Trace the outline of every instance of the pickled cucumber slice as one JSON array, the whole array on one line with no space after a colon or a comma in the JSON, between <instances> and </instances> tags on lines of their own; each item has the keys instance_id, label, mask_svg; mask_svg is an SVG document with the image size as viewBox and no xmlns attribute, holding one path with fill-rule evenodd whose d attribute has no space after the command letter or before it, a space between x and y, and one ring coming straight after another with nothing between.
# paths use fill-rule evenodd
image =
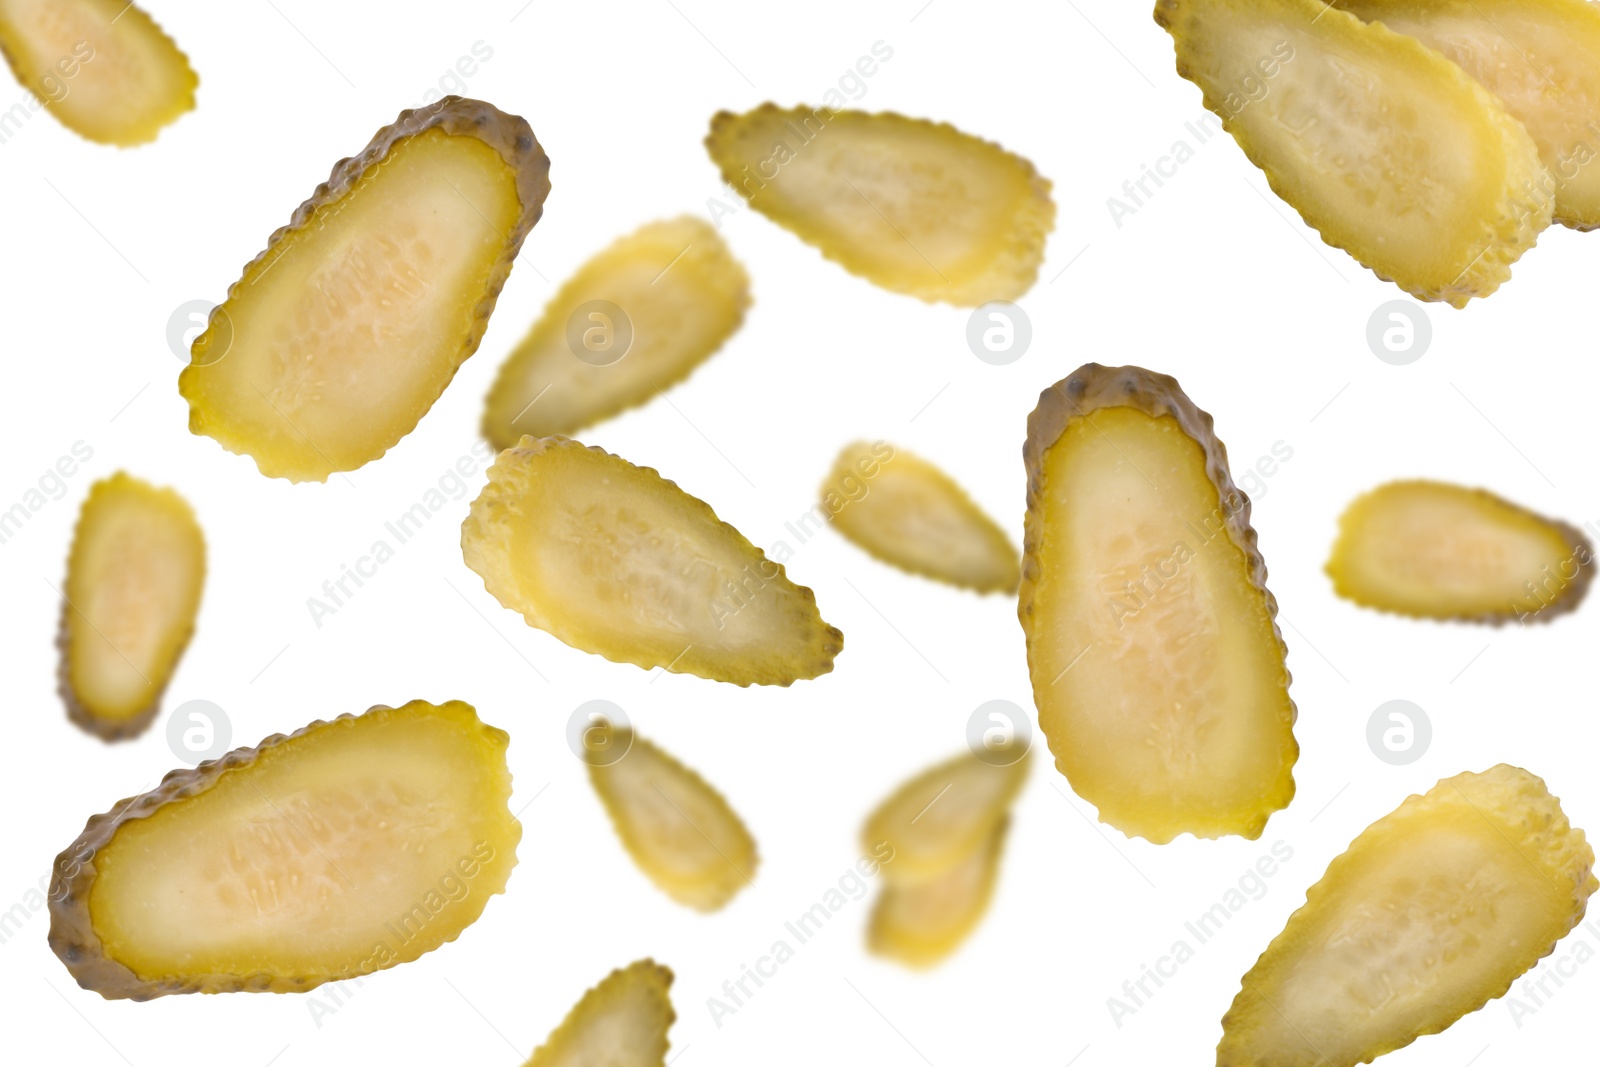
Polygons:
<instances>
[{"instance_id":1,"label":"pickled cucumber slice","mask_svg":"<svg viewBox=\"0 0 1600 1067\"><path fill-rule=\"evenodd\" d=\"M49 943L80 985L110 999L146 1000L173 993L250 991L299 992L407 962L457 937L507 885L522 827L507 809L512 784L506 761L507 734L481 723L470 704L413 701L398 708L377 706L358 717L347 714L167 775L159 787L89 820L81 836L55 860Z\"/></svg>"},{"instance_id":2,"label":"pickled cucumber slice","mask_svg":"<svg viewBox=\"0 0 1600 1067\"><path fill-rule=\"evenodd\" d=\"M1551 220L1549 199L1528 202L1529 190L1545 187L1549 176L1528 133L1491 94L1455 65L1417 41L1314 0L1158 0L1154 18L1175 38L1178 72L1201 87L1205 102L1272 186L1325 240L1415 296L1463 307L1470 298L1489 295L1510 276L1510 267Z\"/></svg>"},{"instance_id":3,"label":"pickled cucumber slice","mask_svg":"<svg viewBox=\"0 0 1600 1067\"><path fill-rule=\"evenodd\" d=\"M612 972L607 978L588 991L541 1047L537 1049L524 1067L664 1067L669 1043L666 1034L677 1017L668 996L674 976L671 970L647 958Z\"/></svg>"},{"instance_id":4,"label":"pickled cucumber slice","mask_svg":"<svg viewBox=\"0 0 1600 1067\"><path fill-rule=\"evenodd\" d=\"M977 506L962 488L935 466L909 453L883 444L859 441L844 448L820 490L822 501L833 515L833 524L843 535L876 558L907 571L980 592L1015 592L1019 577L1019 553L1003 530Z\"/></svg>"},{"instance_id":5,"label":"pickled cucumber slice","mask_svg":"<svg viewBox=\"0 0 1600 1067\"><path fill-rule=\"evenodd\" d=\"M1588 897L1600 886L1591 872L1594 855L1582 831L1572 828L1540 778L1504 763L1481 774L1465 773L1446 779L1365 829L1333 863L1247 975L1224 1021L1217 1066L1352 1067L1437 1032L1504 993L1584 917Z\"/></svg>"},{"instance_id":6,"label":"pickled cucumber slice","mask_svg":"<svg viewBox=\"0 0 1600 1067\"><path fill-rule=\"evenodd\" d=\"M781 564L772 561L702 502L651 470L569 439L523 437L517 447L503 451L488 470L488 482L461 527L464 560L501 604L572 647L612 660L739 684L788 684L829 672L843 636L820 618L811 589L790 583Z\"/></svg>"},{"instance_id":7,"label":"pickled cucumber slice","mask_svg":"<svg viewBox=\"0 0 1600 1067\"><path fill-rule=\"evenodd\" d=\"M92 141L126 147L155 140L160 130L194 107L198 79L187 58L144 10L124 0L0 0L0 49L14 74L64 126Z\"/></svg>"},{"instance_id":8,"label":"pickled cucumber slice","mask_svg":"<svg viewBox=\"0 0 1600 1067\"><path fill-rule=\"evenodd\" d=\"M964 306L1020 297L1033 285L1055 215L1050 183L1025 159L950 126L893 114L806 108L782 109L770 103L742 115L720 112L713 119L705 145L725 180L754 207L853 273L893 292Z\"/></svg>"},{"instance_id":9,"label":"pickled cucumber slice","mask_svg":"<svg viewBox=\"0 0 1600 1067\"><path fill-rule=\"evenodd\" d=\"M759 862L754 838L721 794L695 773L656 746L624 729L604 726L615 734L605 748L626 753L613 763L590 763L590 777L629 855L652 882L673 900L702 912L718 911L754 878Z\"/></svg>"},{"instance_id":10,"label":"pickled cucumber slice","mask_svg":"<svg viewBox=\"0 0 1600 1067\"><path fill-rule=\"evenodd\" d=\"M979 923L992 897L1010 819L1003 815L978 849L944 873L916 883L889 882L883 888L874 907L867 934L868 949L874 953L916 968L932 967L954 952Z\"/></svg>"},{"instance_id":11,"label":"pickled cucumber slice","mask_svg":"<svg viewBox=\"0 0 1600 1067\"><path fill-rule=\"evenodd\" d=\"M1190 401L1173 378L1136 367L1109 368L1090 363L1043 392L1029 420L1024 455L1029 482L1019 610L1039 720L1060 769L1077 793L1098 808L1101 819L1127 834L1164 844L1185 831L1203 839L1233 834L1256 839L1270 814L1289 803L1294 791L1292 768L1298 756L1286 658L1246 497L1232 482L1223 445L1212 433L1212 419Z\"/></svg>"},{"instance_id":12,"label":"pickled cucumber slice","mask_svg":"<svg viewBox=\"0 0 1600 1067\"><path fill-rule=\"evenodd\" d=\"M875 855L879 845L886 842L893 850L893 863L883 866L883 877L889 882L915 884L944 876L982 850L1025 782L1030 760L1026 754L1007 766L994 765L966 752L912 778L884 800L865 822L861 837L863 852Z\"/></svg>"},{"instance_id":13,"label":"pickled cucumber slice","mask_svg":"<svg viewBox=\"0 0 1600 1067\"><path fill-rule=\"evenodd\" d=\"M59 686L70 720L107 741L135 737L146 729L159 710L161 697L194 631L206 572L206 544L192 509L174 490L157 488L122 471L93 485L82 508L68 561L58 639L60 653Z\"/></svg>"},{"instance_id":14,"label":"pickled cucumber slice","mask_svg":"<svg viewBox=\"0 0 1600 1067\"><path fill-rule=\"evenodd\" d=\"M740 325L749 303L749 277L712 226L688 216L652 223L610 245L589 261L565 284L501 368L487 399L481 432L499 450L514 446L522 435L569 434L646 401L686 377L717 350Z\"/></svg>"},{"instance_id":15,"label":"pickled cucumber slice","mask_svg":"<svg viewBox=\"0 0 1600 1067\"><path fill-rule=\"evenodd\" d=\"M1600 225L1600 169L1589 166L1600 154L1600 12L1584 0L1339 0L1338 6L1367 21L1380 21L1391 30L1416 38L1453 61L1493 93L1532 136L1552 177L1555 221L1586 231ZM1528 190L1530 196L1546 195L1546 190Z\"/></svg>"},{"instance_id":16,"label":"pickled cucumber slice","mask_svg":"<svg viewBox=\"0 0 1600 1067\"><path fill-rule=\"evenodd\" d=\"M1593 578L1593 547L1579 529L1536 514L1484 490L1425 480L1390 482L1356 499L1341 516L1338 536L1325 569L1339 594L1363 606L1414 617L1489 622L1548 620L1577 607Z\"/></svg>"},{"instance_id":17,"label":"pickled cucumber slice","mask_svg":"<svg viewBox=\"0 0 1600 1067\"><path fill-rule=\"evenodd\" d=\"M548 188L548 160L525 121L481 102L449 96L425 108L402 112L394 124L379 131L361 155L340 161L327 181L268 242L196 339L178 387L190 406L190 429L254 459L263 475L323 482L331 473L353 470L380 456L414 428L478 345L522 241L539 218Z\"/></svg>"}]
</instances>

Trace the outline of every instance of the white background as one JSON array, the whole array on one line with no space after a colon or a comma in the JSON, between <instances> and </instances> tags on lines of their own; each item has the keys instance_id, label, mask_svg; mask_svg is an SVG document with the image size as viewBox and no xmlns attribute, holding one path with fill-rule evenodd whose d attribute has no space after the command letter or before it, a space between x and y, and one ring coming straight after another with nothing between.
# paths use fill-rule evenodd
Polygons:
<instances>
[{"instance_id":1,"label":"white background","mask_svg":"<svg viewBox=\"0 0 1600 1067\"><path fill-rule=\"evenodd\" d=\"M455 944L371 979L320 1019L307 996L234 995L110 1003L79 989L48 949L43 911L0 946L0 1032L8 1061L131 1064L521 1063L590 984L647 954L675 969L677 1064L1058 1064L1208 1063L1239 979L1332 858L1368 823L1440 777L1506 760L1544 776L1577 826L1600 827L1592 664L1600 607L1530 629L1409 623L1337 600L1321 570L1339 511L1357 492L1402 475L1460 480L1576 523L1600 519L1593 469L1593 287L1600 239L1552 227L1501 293L1462 312L1431 304L1432 348L1410 367L1380 363L1364 341L1369 314L1401 293L1314 237L1225 136L1214 137L1119 228L1105 204L1202 114L1198 89L1174 75L1171 43L1139 0L755 4L701 0L385 4L151 1L200 74L199 106L149 146L125 152L84 142L41 113L0 148L6 379L0 435L0 509L17 501L79 439L95 456L0 552L7 742L0 745L0 910L23 903L86 820L177 766L160 719L142 739L109 747L67 723L54 689L57 586L78 506L92 481L120 468L180 490L196 507L211 547L198 632L165 699L221 704L239 744L377 703L464 698L507 731L524 836L511 886ZM1282 610L1299 718L1298 798L1256 840L1136 842L1105 826L1043 759L1021 797L993 911L957 957L924 975L870 958L861 947L870 900L851 903L737 1014L714 1026L705 999L759 955L852 864L861 817L903 778L962 749L968 713L993 697L1032 706L1012 600L968 595L885 568L827 531L800 546L787 534L844 441L882 437L947 468L1021 543L1024 421L1039 391L1090 359L1169 371L1214 418L1239 472L1281 440L1294 454L1255 496L1255 524ZM978 361L965 345L966 312L878 291L747 209L723 219L723 234L753 276L754 306L741 333L679 389L582 436L680 482L763 547L790 540L790 571L847 637L833 674L786 689L746 689L614 664L565 647L498 606L460 561L457 526L483 476L318 629L305 604L473 446L482 399L497 366L565 276L615 236L723 194L700 142L714 111L818 100L878 40L894 48L856 106L946 120L1027 156L1054 182L1059 218L1037 286L1021 301L1035 328L1031 350L1004 368ZM217 298L333 165L427 93L480 40L494 51L464 88L529 120L552 160L553 193L512 274L482 347L416 430L379 462L323 485L276 482L188 429L165 323L183 301ZM764 861L754 887L709 918L673 905L628 862L562 733L570 711L593 697L618 701L644 732L721 787L758 837ZM1588 1045L1600 967L1586 965L1519 1027L1502 1001L1385 1060L1398 1066L1544 1063ZM1117 1027L1106 1005L1279 840L1294 857L1151 1001ZM1432 750L1410 767L1387 766L1366 747L1367 716L1392 698L1415 700L1434 722Z\"/></svg>"}]
</instances>

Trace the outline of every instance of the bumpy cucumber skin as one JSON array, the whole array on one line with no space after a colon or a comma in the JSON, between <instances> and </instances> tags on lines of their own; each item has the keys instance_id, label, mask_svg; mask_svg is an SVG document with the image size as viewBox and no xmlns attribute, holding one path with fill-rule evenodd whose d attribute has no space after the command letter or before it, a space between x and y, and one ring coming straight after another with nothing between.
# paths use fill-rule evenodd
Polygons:
<instances>
[{"instance_id":1,"label":"bumpy cucumber skin","mask_svg":"<svg viewBox=\"0 0 1600 1067\"><path fill-rule=\"evenodd\" d=\"M360 974L327 974L316 976L292 976L218 974L151 980L142 979L128 967L106 955L89 911L89 899L97 874L93 859L98 850L109 843L124 823L150 816L159 808L209 790L227 771L252 764L262 753L332 724L359 718L348 712L330 721L316 720L290 734L273 734L252 747L236 749L215 760L169 772L156 789L118 802L110 811L90 818L78 838L56 857L53 865L48 904L51 921L47 942L80 986L110 1000L145 1001L172 994L245 992L303 993L327 982L365 976ZM480 721L480 727L503 747L509 741L506 733ZM399 710L386 705L373 705L364 714ZM460 932L444 941L456 940Z\"/></svg>"},{"instance_id":2,"label":"bumpy cucumber skin","mask_svg":"<svg viewBox=\"0 0 1600 1067\"><path fill-rule=\"evenodd\" d=\"M1338 595L1362 607L1406 618L1465 622L1502 626L1512 621L1548 624L1563 615L1575 611L1585 598L1600 560L1596 560L1593 542L1580 530L1564 521L1548 517L1514 503L1479 487L1473 493L1558 531L1567 541L1575 558L1582 552L1590 562L1579 567L1575 576L1554 601L1525 616L1510 612L1459 613L1452 615L1424 614L1405 611L1366 600L1343 581L1337 564L1341 558L1346 527L1354 510L1377 490L1372 490L1353 501L1339 519L1340 532L1324 569ZM1405 483L1387 483L1382 488Z\"/></svg>"},{"instance_id":3,"label":"bumpy cucumber skin","mask_svg":"<svg viewBox=\"0 0 1600 1067\"><path fill-rule=\"evenodd\" d=\"M1322 19L1345 20L1394 47L1409 49L1432 56L1460 76L1460 84L1477 99L1499 134L1507 162L1506 193L1497 206L1493 221L1486 223L1475 246L1485 250L1450 283L1433 286L1414 286L1389 276L1352 255L1379 278L1396 285L1423 301L1444 302L1460 310L1474 297L1487 297L1511 277L1511 265L1536 243L1537 237L1552 221L1552 205L1547 199L1531 206L1518 199L1523 190L1545 188L1550 177L1527 130L1505 111L1499 100L1452 62L1412 38L1393 32L1381 23L1366 24L1348 12L1317 0L1275 0L1284 6L1286 16L1301 12L1310 22ZM1173 37L1178 53L1176 72L1202 89L1204 105L1216 114L1252 163L1260 167L1274 193L1297 212L1331 246L1348 251L1322 234L1326 221L1317 213L1310 213L1287 197L1278 176L1258 163L1254 143L1233 118L1224 102L1203 86L1182 58L1181 41L1199 0L1158 0L1153 13L1154 20Z\"/></svg>"},{"instance_id":4,"label":"bumpy cucumber skin","mask_svg":"<svg viewBox=\"0 0 1600 1067\"><path fill-rule=\"evenodd\" d=\"M225 309L274 262L273 252L279 242L308 226L319 211L346 195L370 169L378 166L398 142L437 127L452 135L474 137L495 150L516 175L517 194L523 210L516 225L508 232L503 252L474 311L474 320L454 362L453 374L477 350L524 239L541 217L543 204L550 190L550 161L524 118L506 113L485 102L451 95L423 108L403 110L392 124L379 130L360 154L337 161L330 175L293 214L289 223L272 233L265 249L247 264L221 304L211 310L206 328L191 344L191 363L179 375L179 392L190 405L189 430L196 435L210 436L231 453L249 455L264 476L325 482L328 475L298 477L281 468L294 466L277 458L265 462L234 442L231 427L196 405L190 386L205 366L214 331L231 342L232 328ZM409 430L365 462L380 460Z\"/></svg>"},{"instance_id":5,"label":"bumpy cucumber skin","mask_svg":"<svg viewBox=\"0 0 1600 1067\"><path fill-rule=\"evenodd\" d=\"M1174 378L1135 366L1109 367L1089 362L1042 392L1029 420L1023 455L1028 480L1022 572L1018 598L1018 618L1025 635L1031 680L1034 670L1032 636L1035 592L1040 575L1039 557L1044 539L1045 467L1047 454L1073 420L1103 408L1129 406L1151 417L1171 416L1185 433L1204 449L1206 470L1220 502L1238 501L1238 508L1226 509L1224 529L1245 558L1251 584L1262 595L1281 667L1278 683L1286 694L1289 732L1282 777L1273 790L1260 797L1259 822L1253 833L1243 832L1249 840L1259 837L1269 816L1290 804L1296 788L1292 773L1300 751L1292 730L1298 715L1293 699L1287 695L1292 679L1286 662L1287 649L1276 621L1279 606L1267 585L1267 572L1250 519L1252 503L1231 478L1225 445L1215 436L1213 418L1190 400ZM1066 775L1059 761L1058 741L1046 734L1052 753L1058 755L1057 770Z\"/></svg>"}]
</instances>

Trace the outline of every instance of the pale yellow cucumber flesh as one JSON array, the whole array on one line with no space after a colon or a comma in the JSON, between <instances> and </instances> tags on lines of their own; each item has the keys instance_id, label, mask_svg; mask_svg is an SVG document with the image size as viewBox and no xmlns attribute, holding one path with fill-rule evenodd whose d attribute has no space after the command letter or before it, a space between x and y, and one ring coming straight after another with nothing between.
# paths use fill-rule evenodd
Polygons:
<instances>
[{"instance_id":1,"label":"pale yellow cucumber flesh","mask_svg":"<svg viewBox=\"0 0 1600 1067\"><path fill-rule=\"evenodd\" d=\"M469 704L416 702L312 725L189 771L175 772L153 793L122 804L108 821L92 820L83 837L57 860L62 892L53 894L52 943L81 982L109 997L147 998L175 992L298 991L407 962L453 939L480 916L489 897L505 889L521 828L507 807L512 785L505 761L506 734L482 724Z\"/></svg>"},{"instance_id":2,"label":"pale yellow cucumber flesh","mask_svg":"<svg viewBox=\"0 0 1600 1067\"><path fill-rule=\"evenodd\" d=\"M652 223L612 244L588 261L567 281L501 368L488 397L483 418L483 434L498 450L514 446L522 435L569 434L653 398L688 375L715 352L740 325L749 302L749 278L714 228L692 216Z\"/></svg>"},{"instance_id":3,"label":"pale yellow cucumber flesh","mask_svg":"<svg viewBox=\"0 0 1600 1067\"><path fill-rule=\"evenodd\" d=\"M1545 519L1485 491L1440 482L1404 481L1385 484L1355 500L1341 517L1339 535L1326 568L1340 594L1360 604L1415 617L1487 620L1548 618L1575 607L1588 587L1593 565L1592 548L1582 534L1565 524Z\"/></svg>"},{"instance_id":4,"label":"pale yellow cucumber flesh","mask_svg":"<svg viewBox=\"0 0 1600 1067\"><path fill-rule=\"evenodd\" d=\"M885 884L873 910L867 936L868 947L874 953L920 969L937 964L953 953L980 922L992 898L1010 818L1003 815L978 848L948 871L917 883L896 881Z\"/></svg>"},{"instance_id":5,"label":"pale yellow cucumber flesh","mask_svg":"<svg viewBox=\"0 0 1600 1067\"><path fill-rule=\"evenodd\" d=\"M178 494L120 473L93 485L81 512L68 563L62 620L63 694L75 721L109 739L137 733L148 724L194 628L206 572L205 542L192 510Z\"/></svg>"},{"instance_id":6,"label":"pale yellow cucumber flesh","mask_svg":"<svg viewBox=\"0 0 1600 1067\"><path fill-rule=\"evenodd\" d=\"M1551 175L1555 220L1584 230L1600 225L1600 167L1592 166L1600 156L1600 11L1585 0L1339 0L1338 6L1368 21L1380 21L1391 30L1413 37L1448 57L1497 96L1508 112L1526 127ZM1529 200L1548 194L1544 189L1528 189Z\"/></svg>"},{"instance_id":7,"label":"pale yellow cucumber flesh","mask_svg":"<svg viewBox=\"0 0 1600 1067\"><path fill-rule=\"evenodd\" d=\"M1127 833L1163 843L1186 831L1200 837L1259 836L1268 815L1292 797L1293 707L1266 593L1254 584L1246 558L1225 530L1227 511L1207 470L1205 451L1171 415L1153 417L1131 407L1108 407L1072 420L1046 454L1029 660L1042 730L1073 789L1100 810L1100 818Z\"/></svg>"},{"instance_id":8,"label":"pale yellow cucumber flesh","mask_svg":"<svg viewBox=\"0 0 1600 1067\"><path fill-rule=\"evenodd\" d=\"M1019 577L1019 553L1005 532L944 471L905 451L879 443L857 442L844 448L822 487L822 500L839 532L877 558L910 572L981 592L1015 592Z\"/></svg>"},{"instance_id":9,"label":"pale yellow cucumber flesh","mask_svg":"<svg viewBox=\"0 0 1600 1067\"><path fill-rule=\"evenodd\" d=\"M543 209L549 163L525 122L479 101L448 97L428 107L404 112L357 156L346 159L249 266L191 347L191 362L178 379L180 392L190 404L190 431L214 437L226 449L251 456L267 476L320 481L378 458L416 426L480 342L516 253Z\"/></svg>"},{"instance_id":10,"label":"pale yellow cucumber flesh","mask_svg":"<svg viewBox=\"0 0 1600 1067\"><path fill-rule=\"evenodd\" d=\"M883 867L885 879L913 882L944 874L983 848L995 825L1002 820L1025 780L1030 762L1025 755L1006 765L994 765L965 752L914 777L885 799L868 818L861 833L862 850L871 855L885 842L894 850L894 860Z\"/></svg>"},{"instance_id":11,"label":"pale yellow cucumber flesh","mask_svg":"<svg viewBox=\"0 0 1600 1067\"><path fill-rule=\"evenodd\" d=\"M676 1017L669 995L674 976L670 969L645 959L613 972L586 993L524 1067L664 1067L669 1044L667 1034Z\"/></svg>"},{"instance_id":12,"label":"pale yellow cucumber flesh","mask_svg":"<svg viewBox=\"0 0 1600 1067\"><path fill-rule=\"evenodd\" d=\"M646 668L656 667L737 684L787 684L829 672L843 636L820 618L810 589L793 584L782 570L707 506L652 470L565 438L523 438L518 447L500 453L462 528L463 557L501 604L573 647Z\"/></svg>"},{"instance_id":13,"label":"pale yellow cucumber flesh","mask_svg":"<svg viewBox=\"0 0 1600 1067\"><path fill-rule=\"evenodd\" d=\"M196 373L201 411L226 410L229 414L218 435L252 449L265 472L316 478L360 466L407 434L448 384L486 282L518 207L510 171L489 146L434 130L401 143L374 177L353 191L326 226L314 228L288 248L259 282L225 306L234 338L224 358Z\"/></svg>"},{"instance_id":14,"label":"pale yellow cucumber flesh","mask_svg":"<svg viewBox=\"0 0 1600 1067\"><path fill-rule=\"evenodd\" d=\"M1591 872L1594 856L1581 830L1572 829L1542 781L1522 769L1501 765L1481 774L1467 773L1442 781L1424 796L1414 796L1364 831L1330 867L1248 974L1224 1022L1217 1067L1352 1067L1446 1027L1505 991L1583 917L1588 896L1599 886Z\"/></svg>"},{"instance_id":15,"label":"pale yellow cucumber flesh","mask_svg":"<svg viewBox=\"0 0 1600 1067\"><path fill-rule=\"evenodd\" d=\"M91 141L128 146L153 140L162 128L193 108L198 80L185 56L145 11L126 0L0 0L0 47L19 81L37 96L64 125Z\"/></svg>"},{"instance_id":16,"label":"pale yellow cucumber flesh","mask_svg":"<svg viewBox=\"0 0 1600 1067\"><path fill-rule=\"evenodd\" d=\"M723 111L714 117L706 145L726 181L753 206L850 271L890 291L966 306L1019 297L1033 285L1055 215L1049 184L1027 160L949 126L897 115L801 108L786 110L768 104L740 116Z\"/></svg>"},{"instance_id":17,"label":"pale yellow cucumber flesh","mask_svg":"<svg viewBox=\"0 0 1600 1067\"><path fill-rule=\"evenodd\" d=\"M607 750L626 753L616 761L590 763L590 776L627 851L643 872L665 893L679 903L706 912L720 909L754 879L759 862L754 838L721 794L695 773L651 743L618 728Z\"/></svg>"},{"instance_id":18,"label":"pale yellow cucumber flesh","mask_svg":"<svg viewBox=\"0 0 1600 1067\"><path fill-rule=\"evenodd\" d=\"M1224 124L1276 191L1327 241L1421 299L1446 301L1460 308L1473 296L1487 296L1510 276L1510 267L1550 221L1550 203L1526 203L1527 193L1547 178L1534 141L1498 101L1454 64L1416 41L1313 0L1159 0L1155 17L1175 38L1179 72L1202 87L1207 106L1225 116Z\"/></svg>"}]
</instances>

